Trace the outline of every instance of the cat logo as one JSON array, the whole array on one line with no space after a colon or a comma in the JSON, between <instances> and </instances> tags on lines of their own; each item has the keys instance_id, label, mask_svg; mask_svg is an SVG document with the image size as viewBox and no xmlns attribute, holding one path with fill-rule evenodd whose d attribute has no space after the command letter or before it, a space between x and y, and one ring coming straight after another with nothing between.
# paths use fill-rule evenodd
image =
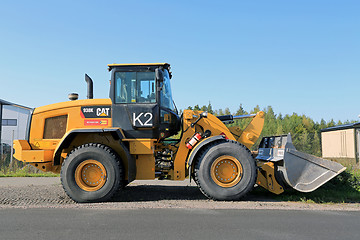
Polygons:
<instances>
[{"instance_id":1,"label":"cat logo","mask_svg":"<svg viewBox=\"0 0 360 240\"><path fill-rule=\"evenodd\" d=\"M97 108L96 111L97 116L102 117L108 117L109 115L110 108Z\"/></svg>"},{"instance_id":2,"label":"cat logo","mask_svg":"<svg viewBox=\"0 0 360 240\"><path fill-rule=\"evenodd\" d=\"M107 106L84 106L80 108L82 109L81 110L80 114L82 118L111 118L111 107Z\"/></svg>"}]
</instances>

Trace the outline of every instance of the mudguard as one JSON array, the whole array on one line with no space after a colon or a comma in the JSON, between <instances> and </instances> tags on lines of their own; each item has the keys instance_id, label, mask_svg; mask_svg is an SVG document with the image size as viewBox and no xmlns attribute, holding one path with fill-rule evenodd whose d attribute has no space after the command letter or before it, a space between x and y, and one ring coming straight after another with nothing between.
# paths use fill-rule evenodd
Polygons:
<instances>
[{"instance_id":1,"label":"mudguard","mask_svg":"<svg viewBox=\"0 0 360 240\"><path fill-rule=\"evenodd\" d=\"M73 140L77 135L77 134L86 133L103 133L110 132L113 138L118 141L119 146L123 149L123 151L126 156L125 162L126 160L128 164L128 181L130 182L136 179L136 163L135 159L132 158L129 151L122 141L121 141L124 137L122 133L119 129L114 128L110 128L108 129L75 129L66 133L60 141L60 142L54 152L53 158L54 160L54 165L60 165L60 159L61 153L64 148L68 148Z\"/></svg>"},{"instance_id":2,"label":"mudguard","mask_svg":"<svg viewBox=\"0 0 360 240\"><path fill-rule=\"evenodd\" d=\"M192 166L193 162L196 157L196 156L201 149L208 144L212 142L225 139L225 137L221 135L217 136L215 136L206 138L195 146L195 147L190 153L187 160L187 166L190 167Z\"/></svg>"}]
</instances>

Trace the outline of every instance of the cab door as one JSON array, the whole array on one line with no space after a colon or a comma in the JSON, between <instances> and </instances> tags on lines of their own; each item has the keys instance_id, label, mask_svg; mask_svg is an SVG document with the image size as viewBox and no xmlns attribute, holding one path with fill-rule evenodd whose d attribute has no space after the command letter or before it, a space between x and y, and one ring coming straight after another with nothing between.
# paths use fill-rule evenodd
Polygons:
<instances>
[{"instance_id":1,"label":"cab door","mask_svg":"<svg viewBox=\"0 0 360 240\"><path fill-rule=\"evenodd\" d=\"M113 127L119 127L123 129L126 138L148 138L157 139L159 135L159 107L157 101L155 71L149 71L145 69L141 69L136 71L114 71L113 78L114 89L112 98L113 106L112 104Z\"/></svg>"}]
</instances>

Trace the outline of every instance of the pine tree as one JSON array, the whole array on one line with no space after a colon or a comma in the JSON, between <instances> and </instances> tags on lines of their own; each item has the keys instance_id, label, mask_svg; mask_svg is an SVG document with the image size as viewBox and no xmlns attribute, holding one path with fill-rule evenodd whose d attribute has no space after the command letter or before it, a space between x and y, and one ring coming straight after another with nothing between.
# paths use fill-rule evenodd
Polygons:
<instances>
[{"instance_id":1,"label":"pine tree","mask_svg":"<svg viewBox=\"0 0 360 240\"><path fill-rule=\"evenodd\" d=\"M240 104L238 110L237 110L235 115L247 115L248 114L244 109L242 105L243 104Z\"/></svg>"},{"instance_id":2,"label":"pine tree","mask_svg":"<svg viewBox=\"0 0 360 240\"><path fill-rule=\"evenodd\" d=\"M310 153L316 156L321 157L321 140L320 142L321 137L319 136L321 136L320 132L316 132L315 131L313 140L311 144L312 145L312 149Z\"/></svg>"},{"instance_id":3,"label":"pine tree","mask_svg":"<svg viewBox=\"0 0 360 240\"><path fill-rule=\"evenodd\" d=\"M321 129L319 130L324 129L327 127L327 124L325 120L323 119L321 119L319 128Z\"/></svg>"},{"instance_id":4,"label":"pine tree","mask_svg":"<svg viewBox=\"0 0 360 240\"><path fill-rule=\"evenodd\" d=\"M257 106L249 113L256 113L260 111L260 109L259 105L255 105Z\"/></svg>"},{"instance_id":5,"label":"pine tree","mask_svg":"<svg viewBox=\"0 0 360 240\"><path fill-rule=\"evenodd\" d=\"M228 107L226 108L225 109L225 115L231 115L231 113Z\"/></svg>"},{"instance_id":6,"label":"pine tree","mask_svg":"<svg viewBox=\"0 0 360 240\"><path fill-rule=\"evenodd\" d=\"M200 110L206 112L208 112L207 107L206 105L203 105Z\"/></svg>"},{"instance_id":7,"label":"pine tree","mask_svg":"<svg viewBox=\"0 0 360 240\"><path fill-rule=\"evenodd\" d=\"M211 114L215 113L214 112L212 108L212 106L210 102L210 100L207 108L207 112Z\"/></svg>"},{"instance_id":8,"label":"pine tree","mask_svg":"<svg viewBox=\"0 0 360 240\"><path fill-rule=\"evenodd\" d=\"M264 127L263 129L264 135L274 135L277 131L278 126L276 116L271 106L268 106L267 109L264 110L265 114L265 118Z\"/></svg>"},{"instance_id":9,"label":"pine tree","mask_svg":"<svg viewBox=\"0 0 360 240\"><path fill-rule=\"evenodd\" d=\"M334 127L336 125L333 119L331 119L330 122L327 123L327 128L330 127Z\"/></svg>"}]
</instances>

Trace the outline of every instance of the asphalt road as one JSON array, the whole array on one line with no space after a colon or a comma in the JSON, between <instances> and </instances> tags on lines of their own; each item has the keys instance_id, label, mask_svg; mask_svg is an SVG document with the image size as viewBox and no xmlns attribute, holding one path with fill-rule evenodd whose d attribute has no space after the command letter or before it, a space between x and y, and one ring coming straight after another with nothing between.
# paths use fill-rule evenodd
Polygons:
<instances>
[{"instance_id":1,"label":"asphalt road","mask_svg":"<svg viewBox=\"0 0 360 240\"><path fill-rule=\"evenodd\" d=\"M77 204L67 197L60 184L59 178L0 178L0 240L21 239L132 239L243 239L304 239L308 240L325 239L359 239L360 233L360 207L359 203L349 204L318 204L274 201L270 199L251 195L242 201L230 202L211 201L205 198L193 183L186 181L181 182L165 181L136 181L132 183L118 196L108 203Z\"/></svg>"},{"instance_id":2,"label":"asphalt road","mask_svg":"<svg viewBox=\"0 0 360 240\"><path fill-rule=\"evenodd\" d=\"M75 239L79 240L86 239L167 239L256 239L279 240L283 239L310 240L324 239L328 240L335 239L359 239L360 233L359 225L360 212L274 210L241 210L159 209L117 210L83 209L58 209L45 208L41 209L0 209L0 239Z\"/></svg>"}]
</instances>

